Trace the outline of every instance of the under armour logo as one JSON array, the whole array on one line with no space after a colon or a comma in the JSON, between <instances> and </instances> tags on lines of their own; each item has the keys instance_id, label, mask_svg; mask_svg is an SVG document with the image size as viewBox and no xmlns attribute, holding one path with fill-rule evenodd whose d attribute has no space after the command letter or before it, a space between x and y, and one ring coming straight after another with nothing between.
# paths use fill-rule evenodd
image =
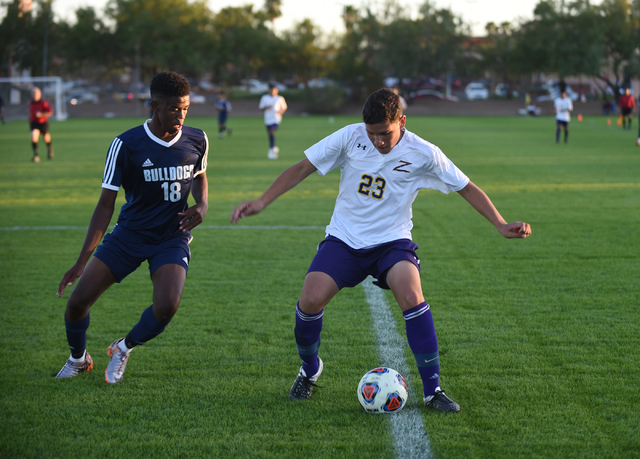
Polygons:
<instances>
[{"instance_id":1,"label":"under armour logo","mask_svg":"<svg viewBox=\"0 0 640 459\"><path fill-rule=\"evenodd\" d=\"M366 150L366 145L364 145L360 143L358 143L357 146L357 148L364 150Z\"/></svg>"}]
</instances>

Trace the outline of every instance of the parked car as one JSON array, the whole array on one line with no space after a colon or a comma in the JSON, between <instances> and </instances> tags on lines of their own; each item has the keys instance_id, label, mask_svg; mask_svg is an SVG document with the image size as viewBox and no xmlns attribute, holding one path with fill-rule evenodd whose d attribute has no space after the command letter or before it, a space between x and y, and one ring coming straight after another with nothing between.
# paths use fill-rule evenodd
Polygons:
<instances>
[{"instance_id":1,"label":"parked car","mask_svg":"<svg viewBox=\"0 0 640 459\"><path fill-rule=\"evenodd\" d=\"M508 96L508 92L511 88L511 94L514 98L519 96L519 92L515 89L510 87L510 85L506 83L500 83L498 84L497 84L494 91L497 96L503 97L507 97Z\"/></svg>"},{"instance_id":2,"label":"parked car","mask_svg":"<svg viewBox=\"0 0 640 459\"><path fill-rule=\"evenodd\" d=\"M99 98L96 93L88 92L84 92L80 93L74 93L67 95L64 102L73 105L78 105L84 103L91 103L96 104L99 102Z\"/></svg>"},{"instance_id":3,"label":"parked car","mask_svg":"<svg viewBox=\"0 0 640 459\"><path fill-rule=\"evenodd\" d=\"M466 86L465 90L465 94L468 100L481 99L488 99L489 95L489 91L486 86L482 83L478 82L471 82Z\"/></svg>"},{"instance_id":4,"label":"parked car","mask_svg":"<svg viewBox=\"0 0 640 459\"><path fill-rule=\"evenodd\" d=\"M206 103L206 98L204 95L198 94L194 92L190 92L189 96L190 102L190 103L195 104L202 104Z\"/></svg>"},{"instance_id":5,"label":"parked car","mask_svg":"<svg viewBox=\"0 0 640 459\"><path fill-rule=\"evenodd\" d=\"M419 100L437 100L435 101L443 100L447 100L457 102L458 98L454 96L450 96L448 97L443 93L439 91L431 89L419 89L408 94L407 98L408 102L413 102Z\"/></svg>"},{"instance_id":6,"label":"parked car","mask_svg":"<svg viewBox=\"0 0 640 459\"><path fill-rule=\"evenodd\" d=\"M244 89L246 89L249 93L254 94L260 94L268 92L269 88L268 84L257 79L248 79L241 82Z\"/></svg>"},{"instance_id":7,"label":"parked car","mask_svg":"<svg viewBox=\"0 0 640 459\"><path fill-rule=\"evenodd\" d=\"M549 93L538 97L537 100L540 101L546 101L550 100L552 101L561 96L560 91L559 82L555 80L550 80L546 82L541 86ZM574 101L578 100L580 96L567 83L565 89L567 93L567 97Z\"/></svg>"}]
</instances>

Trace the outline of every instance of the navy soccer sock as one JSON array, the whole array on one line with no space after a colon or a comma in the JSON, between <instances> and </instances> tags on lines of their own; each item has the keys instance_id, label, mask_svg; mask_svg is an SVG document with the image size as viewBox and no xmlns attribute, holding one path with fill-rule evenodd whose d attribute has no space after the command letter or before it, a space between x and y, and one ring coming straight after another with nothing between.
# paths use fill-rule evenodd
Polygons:
<instances>
[{"instance_id":1,"label":"navy soccer sock","mask_svg":"<svg viewBox=\"0 0 640 459\"><path fill-rule=\"evenodd\" d=\"M560 130L561 132L560 128L557 128L556 133L556 143L558 143L560 139Z\"/></svg>"},{"instance_id":2,"label":"navy soccer sock","mask_svg":"<svg viewBox=\"0 0 640 459\"><path fill-rule=\"evenodd\" d=\"M76 359L82 358L86 348L86 332L90 323L90 316L88 313L87 317L77 322L70 322L65 318L66 333L69 347L71 351L71 356Z\"/></svg>"},{"instance_id":3,"label":"navy soccer sock","mask_svg":"<svg viewBox=\"0 0 640 459\"><path fill-rule=\"evenodd\" d=\"M270 148L273 148L275 145L275 138L274 134L270 133L269 136L269 142Z\"/></svg>"},{"instance_id":4,"label":"navy soccer sock","mask_svg":"<svg viewBox=\"0 0 640 459\"><path fill-rule=\"evenodd\" d=\"M296 307L296 316L295 337L299 355L303 362L302 367L306 375L310 377L315 375L318 371L319 367L318 358L318 351L320 343L320 336L322 328L322 323L323 311L316 314L307 314L301 311L298 303Z\"/></svg>"},{"instance_id":5,"label":"navy soccer sock","mask_svg":"<svg viewBox=\"0 0 640 459\"><path fill-rule=\"evenodd\" d=\"M158 335L163 332L168 323L163 323L157 320L153 312L152 306L149 306L142 314L140 320L129 333L125 339L125 345L130 349L138 345L141 345L156 337Z\"/></svg>"},{"instance_id":6,"label":"navy soccer sock","mask_svg":"<svg viewBox=\"0 0 640 459\"><path fill-rule=\"evenodd\" d=\"M403 312L406 328L407 339L410 347L415 357L417 365L423 384L424 396L432 396L439 385L439 360L438 345L432 316L429 305L425 302L413 308Z\"/></svg>"}]
</instances>

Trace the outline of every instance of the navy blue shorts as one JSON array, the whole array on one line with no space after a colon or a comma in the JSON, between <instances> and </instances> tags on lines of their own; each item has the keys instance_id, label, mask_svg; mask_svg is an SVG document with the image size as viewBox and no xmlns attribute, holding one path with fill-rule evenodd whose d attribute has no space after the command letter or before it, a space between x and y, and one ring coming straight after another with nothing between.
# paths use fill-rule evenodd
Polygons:
<instances>
[{"instance_id":1,"label":"navy blue shorts","mask_svg":"<svg viewBox=\"0 0 640 459\"><path fill-rule=\"evenodd\" d=\"M193 237L188 233L178 233L175 237L159 243L151 243L145 238L135 232L116 225L112 232L105 235L101 245L97 249L94 255L108 266L119 282L138 268L144 260L148 260L150 275L154 273L158 268L166 264L177 264L183 266L187 272L191 254L189 244Z\"/></svg>"},{"instance_id":2,"label":"navy blue shorts","mask_svg":"<svg viewBox=\"0 0 640 459\"><path fill-rule=\"evenodd\" d=\"M218 117L218 123L219 125L223 125L226 123L227 117L227 112L223 111L224 112L219 112Z\"/></svg>"},{"instance_id":3,"label":"navy blue shorts","mask_svg":"<svg viewBox=\"0 0 640 459\"><path fill-rule=\"evenodd\" d=\"M556 123L558 128L563 127L563 128L567 128L569 124L570 123L566 121L558 120L556 118Z\"/></svg>"},{"instance_id":4,"label":"navy blue shorts","mask_svg":"<svg viewBox=\"0 0 640 459\"><path fill-rule=\"evenodd\" d=\"M401 239L382 244L372 248L362 249L353 249L336 237L328 236L318 245L318 250L307 272L319 271L328 274L336 283L340 289L347 287L353 287L361 283L369 275L377 279L374 283L384 289L389 289L386 279L387 270L400 261L405 260L411 261L420 271L420 261L415 251L418 249L418 245L408 239Z\"/></svg>"},{"instance_id":5,"label":"navy blue shorts","mask_svg":"<svg viewBox=\"0 0 640 459\"><path fill-rule=\"evenodd\" d=\"M266 125L266 127L267 131L272 132L276 131L278 129L279 125L280 124L272 124L270 125Z\"/></svg>"}]
</instances>

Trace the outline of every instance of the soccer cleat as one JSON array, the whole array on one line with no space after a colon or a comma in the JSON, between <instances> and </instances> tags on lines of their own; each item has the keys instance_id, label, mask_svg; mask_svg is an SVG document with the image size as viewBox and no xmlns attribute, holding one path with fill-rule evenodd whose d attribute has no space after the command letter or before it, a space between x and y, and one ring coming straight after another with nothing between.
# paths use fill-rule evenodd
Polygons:
<instances>
[{"instance_id":1,"label":"soccer cleat","mask_svg":"<svg viewBox=\"0 0 640 459\"><path fill-rule=\"evenodd\" d=\"M124 373L129 356L129 352L122 352L117 344L125 338L120 339L115 341L108 347L108 354L110 358L109 362L105 371L105 381L110 384L114 384L121 381Z\"/></svg>"},{"instance_id":2,"label":"soccer cleat","mask_svg":"<svg viewBox=\"0 0 640 459\"><path fill-rule=\"evenodd\" d=\"M35 163L39 163L40 161L40 157L38 155L34 155L33 159L31 160Z\"/></svg>"},{"instance_id":3,"label":"soccer cleat","mask_svg":"<svg viewBox=\"0 0 640 459\"><path fill-rule=\"evenodd\" d=\"M438 387L435 392L433 396L423 398L425 406L430 407L442 412L447 412L451 413L460 411L460 407L457 403L452 400Z\"/></svg>"},{"instance_id":4,"label":"soccer cleat","mask_svg":"<svg viewBox=\"0 0 640 459\"><path fill-rule=\"evenodd\" d=\"M274 159L277 159L279 155L279 147L275 146L273 147Z\"/></svg>"},{"instance_id":5,"label":"soccer cleat","mask_svg":"<svg viewBox=\"0 0 640 459\"><path fill-rule=\"evenodd\" d=\"M48 159L52 160L54 156L54 152L53 149L50 149L48 153Z\"/></svg>"},{"instance_id":6,"label":"soccer cleat","mask_svg":"<svg viewBox=\"0 0 640 459\"><path fill-rule=\"evenodd\" d=\"M91 357L89 353L85 351L85 358L83 362L75 362L70 359L72 358L67 359L66 363L60 371L54 378L71 378L76 376L80 373L86 372L90 371L93 367L93 362Z\"/></svg>"},{"instance_id":7,"label":"soccer cleat","mask_svg":"<svg viewBox=\"0 0 640 459\"><path fill-rule=\"evenodd\" d=\"M319 367L318 371L314 376L308 377L302 368L302 366L289 392L289 399L305 400L310 398L313 387L320 387L315 384L323 370L323 361L318 357Z\"/></svg>"}]
</instances>

